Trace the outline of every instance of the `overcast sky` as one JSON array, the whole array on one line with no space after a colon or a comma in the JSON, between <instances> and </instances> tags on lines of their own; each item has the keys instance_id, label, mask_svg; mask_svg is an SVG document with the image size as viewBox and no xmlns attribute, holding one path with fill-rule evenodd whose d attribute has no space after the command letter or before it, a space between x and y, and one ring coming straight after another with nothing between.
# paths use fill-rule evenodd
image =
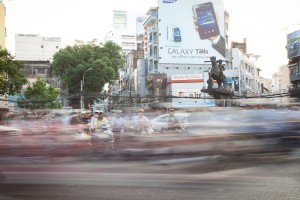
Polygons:
<instances>
[{"instance_id":1,"label":"overcast sky","mask_svg":"<svg viewBox=\"0 0 300 200\"><path fill-rule=\"evenodd\" d=\"M6 18L7 36L7 46L8 50L14 53L14 47L15 33L24 33L39 34L46 37L62 37L62 45L73 44L75 39L89 41L96 37L100 43L103 39L107 32L111 30L112 24L112 9L124 9L138 12L142 14L146 12L150 6L157 6L157 0L81 0L4 0L7 12ZM243 38L247 38L248 52L260 55L258 65L263 71L265 77L270 78L273 72L277 72L279 66L283 64L287 64L286 51L285 47L286 43L286 35L291 32L300 29L300 11L299 13L300 0L294 0L276 1L262 0L225 0L225 6L230 15L232 39L241 43Z\"/></svg>"}]
</instances>

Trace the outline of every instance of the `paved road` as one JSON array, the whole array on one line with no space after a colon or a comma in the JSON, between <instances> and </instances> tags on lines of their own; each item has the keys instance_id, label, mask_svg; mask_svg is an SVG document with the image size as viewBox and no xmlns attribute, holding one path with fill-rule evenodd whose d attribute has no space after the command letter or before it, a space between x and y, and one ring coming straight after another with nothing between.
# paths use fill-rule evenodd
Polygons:
<instances>
[{"instance_id":1,"label":"paved road","mask_svg":"<svg viewBox=\"0 0 300 200\"><path fill-rule=\"evenodd\" d=\"M232 200L237 199L264 199L269 200L280 199L299 199L300 195L300 162L294 160L281 162L260 164L248 164L252 167L241 167L237 163L233 164L229 167L224 165L222 171L203 173L202 169L207 169L202 166L194 167L194 171L189 171L177 165L154 165L150 163L138 162L122 163L118 162L88 163L79 163L22 165L1 165L2 177L0 183L0 200L51 200L114 199L134 200L149 199L162 200L202 199L206 200L213 199L228 199ZM213 168L214 164L209 166Z\"/></svg>"}]
</instances>

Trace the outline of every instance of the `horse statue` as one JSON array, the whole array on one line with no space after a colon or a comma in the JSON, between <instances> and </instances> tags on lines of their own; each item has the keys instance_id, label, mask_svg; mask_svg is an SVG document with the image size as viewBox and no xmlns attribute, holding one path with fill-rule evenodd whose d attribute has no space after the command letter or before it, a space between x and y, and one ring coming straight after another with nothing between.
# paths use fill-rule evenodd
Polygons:
<instances>
[{"instance_id":1,"label":"horse statue","mask_svg":"<svg viewBox=\"0 0 300 200\"><path fill-rule=\"evenodd\" d=\"M216 80L218 85L218 89L226 89L227 85L226 77L223 72L224 70L225 72L225 68L223 64L223 60L219 59L218 61L215 56L211 56L213 57L210 57L210 61L204 61L206 62L210 62L212 63L212 67L209 73L209 77L207 81L208 87L208 89L212 89L213 84L213 80Z\"/></svg>"}]
</instances>

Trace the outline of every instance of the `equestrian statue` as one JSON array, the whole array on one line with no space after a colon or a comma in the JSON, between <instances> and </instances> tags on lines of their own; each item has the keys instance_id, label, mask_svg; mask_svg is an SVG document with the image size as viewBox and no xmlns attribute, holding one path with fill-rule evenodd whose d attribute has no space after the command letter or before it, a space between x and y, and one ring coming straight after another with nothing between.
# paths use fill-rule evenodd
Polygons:
<instances>
[{"instance_id":1,"label":"equestrian statue","mask_svg":"<svg viewBox=\"0 0 300 200\"><path fill-rule=\"evenodd\" d=\"M223 72L224 70L225 72L225 67L222 60L221 59L217 60L215 56L211 56L213 57L210 57L210 61L204 61L207 62L211 62L212 64L212 66L210 72L208 73L209 75L209 77L207 81L208 87L208 89L212 89L213 84L213 80L216 80L218 85L218 89L226 89L227 85L226 77ZM227 62L229 61L224 61Z\"/></svg>"}]
</instances>

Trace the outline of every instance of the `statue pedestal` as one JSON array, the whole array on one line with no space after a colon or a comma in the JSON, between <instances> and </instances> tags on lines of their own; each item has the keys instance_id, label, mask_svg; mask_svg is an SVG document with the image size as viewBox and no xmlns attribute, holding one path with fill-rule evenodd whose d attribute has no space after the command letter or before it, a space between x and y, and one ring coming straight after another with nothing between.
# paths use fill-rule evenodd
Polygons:
<instances>
[{"instance_id":1,"label":"statue pedestal","mask_svg":"<svg viewBox=\"0 0 300 200\"><path fill-rule=\"evenodd\" d=\"M212 89L202 89L201 92L206 93L214 97L216 101L216 105L219 106L227 106L231 105L230 99L234 96L234 93L225 89L220 89L214 88Z\"/></svg>"}]
</instances>

